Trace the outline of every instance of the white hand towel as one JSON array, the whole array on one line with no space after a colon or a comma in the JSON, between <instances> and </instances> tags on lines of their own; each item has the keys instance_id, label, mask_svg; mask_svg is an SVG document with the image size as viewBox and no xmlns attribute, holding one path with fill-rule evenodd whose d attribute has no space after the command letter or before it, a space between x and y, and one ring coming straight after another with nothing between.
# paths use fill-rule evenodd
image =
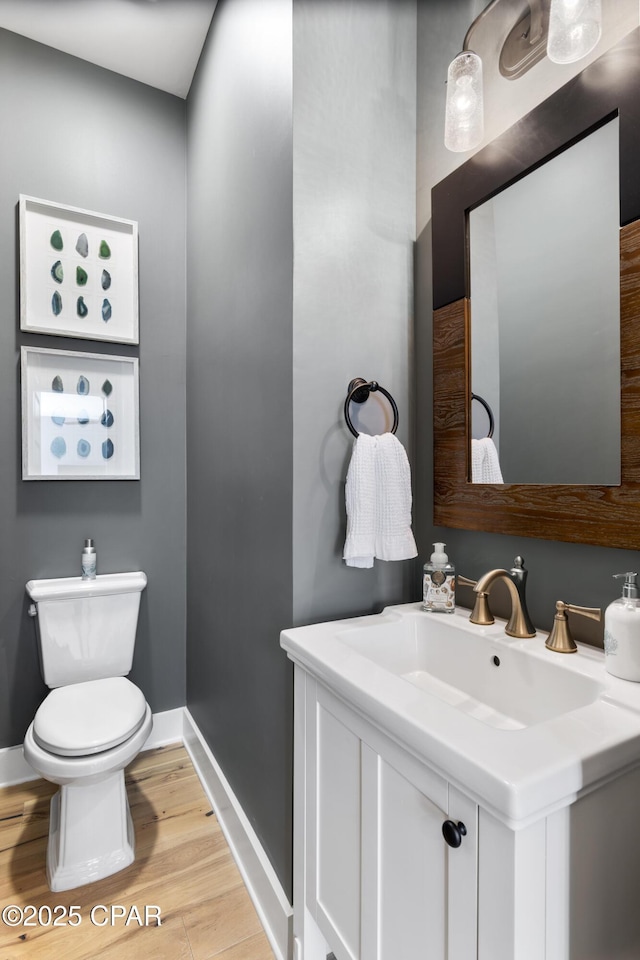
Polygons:
<instances>
[{"instance_id":1,"label":"white hand towel","mask_svg":"<svg viewBox=\"0 0 640 960\"><path fill-rule=\"evenodd\" d=\"M354 441L351 458L346 479L345 494L347 517L347 532L343 555L348 566L367 568L373 566L375 547L376 523L376 458L377 438L366 434L359 434Z\"/></svg>"},{"instance_id":2,"label":"white hand towel","mask_svg":"<svg viewBox=\"0 0 640 960\"><path fill-rule=\"evenodd\" d=\"M417 556L417 549L411 527L411 508L412 504L410 466L403 446L392 433L373 437L361 433L356 439L346 483L347 535L343 555L348 566L371 567L375 558L386 560L404 560Z\"/></svg>"},{"instance_id":3,"label":"white hand towel","mask_svg":"<svg viewBox=\"0 0 640 960\"><path fill-rule=\"evenodd\" d=\"M472 439L471 444L472 472L472 482L479 483L489 483L502 484L503 480L497 450L491 438L487 437L479 440Z\"/></svg>"}]
</instances>

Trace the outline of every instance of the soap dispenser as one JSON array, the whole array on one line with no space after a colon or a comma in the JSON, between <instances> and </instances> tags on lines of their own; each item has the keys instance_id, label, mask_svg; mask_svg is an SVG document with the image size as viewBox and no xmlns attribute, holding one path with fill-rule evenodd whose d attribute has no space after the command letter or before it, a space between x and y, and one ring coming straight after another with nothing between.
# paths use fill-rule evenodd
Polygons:
<instances>
[{"instance_id":1,"label":"soap dispenser","mask_svg":"<svg viewBox=\"0 0 640 960\"><path fill-rule=\"evenodd\" d=\"M93 539L85 539L84 546L81 557L81 571L82 579L87 580L96 578L97 562L97 555Z\"/></svg>"},{"instance_id":2,"label":"soap dispenser","mask_svg":"<svg viewBox=\"0 0 640 960\"><path fill-rule=\"evenodd\" d=\"M622 597L611 603L605 610L604 626L605 664L608 673L626 680L640 681L640 602L638 598L637 573L629 572L614 575L615 580L624 578Z\"/></svg>"},{"instance_id":3,"label":"soap dispenser","mask_svg":"<svg viewBox=\"0 0 640 960\"><path fill-rule=\"evenodd\" d=\"M455 567L449 560L445 550L446 543L433 543L434 550L428 563L424 564L423 579L423 610L436 613L455 613Z\"/></svg>"}]
</instances>

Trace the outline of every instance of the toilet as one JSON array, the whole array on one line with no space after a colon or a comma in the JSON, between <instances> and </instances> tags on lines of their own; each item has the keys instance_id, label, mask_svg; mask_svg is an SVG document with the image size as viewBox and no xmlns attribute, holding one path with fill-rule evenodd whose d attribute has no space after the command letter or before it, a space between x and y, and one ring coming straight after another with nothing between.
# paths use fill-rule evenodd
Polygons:
<instances>
[{"instance_id":1,"label":"toilet","mask_svg":"<svg viewBox=\"0 0 640 960\"><path fill-rule=\"evenodd\" d=\"M141 594L148 580L143 572L98 575L95 579L67 578L28 581L26 589L33 602L29 611L36 619L42 675L50 690L26 733L23 748L25 758L38 775L61 786L51 800L49 837L46 862L48 883L52 891L62 891L102 879L130 865L134 859L134 834L124 780L124 768L137 756L152 730L152 713L141 691L127 679L132 663Z\"/></svg>"}]
</instances>

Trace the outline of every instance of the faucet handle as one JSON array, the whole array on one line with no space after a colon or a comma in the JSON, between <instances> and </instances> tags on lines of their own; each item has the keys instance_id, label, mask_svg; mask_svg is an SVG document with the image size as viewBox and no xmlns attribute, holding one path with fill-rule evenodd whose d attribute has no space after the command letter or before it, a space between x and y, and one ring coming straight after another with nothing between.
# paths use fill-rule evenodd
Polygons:
<instances>
[{"instance_id":1,"label":"faucet handle","mask_svg":"<svg viewBox=\"0 0 640 960\"><path fill-rule=\"evenodd\" d=\"M476 598L473 610L469 621L478 625L487 626L492 624L496 621L489 607L489 597L487 592L476 592Z\"/></svg>"},{"instance_id":2,"label":"faucet handle","mask_svg":"<svg viewBox=\"0 0 640 960\"><path fill-rule=\"evenodd\" d=\"M470 616L470 622L476 624L485 626L493 624L495 621L489 606L488 592L480 592L475 594L475 601L473 610ZM457 575L456 580L458 585L468 586L475 589L478 581L467 578L461 575Z\"/></svg>"},{"instance_id":3,"label":"faucet handle","mask_svg":"<svg viewBox=\"0 0 640 960\"><path fill-rule=\"evenodd\" d=\"M477 580L473 580L465 577L459 574L456 576L457 585L461 585L471 587L475 587L477 583Z\"/></svg>"},{"instance_id":4,"label":"faucet handle","mask_svg":"<svg viewBox=\"0 0 640 960\"><path fill-rule=\"evenodd\" d=\"M473 610L470 616L470 622L476 624L485 626L493 624L495 622L489 606L488 593L484 592L476 593L476 597ZM457 584L474 588L476 587L478 581L470 579L458 574L456 578Z\"/></svg>"},{"instance_id":5,"label":"faucet handle","mask_svg":"<svg viewBox=\"0 0 640 960\"><path fill-rule=\"evenodd\" d=\"M577 646L574 641L569 628L567 613L572 612L597 621L601 621L602 613L600 608L584 607L566 603L559 600L556 604L556 611L553 628L544 645L552 651L562 653L577 653Z\"/></svg>"}]
</instances>

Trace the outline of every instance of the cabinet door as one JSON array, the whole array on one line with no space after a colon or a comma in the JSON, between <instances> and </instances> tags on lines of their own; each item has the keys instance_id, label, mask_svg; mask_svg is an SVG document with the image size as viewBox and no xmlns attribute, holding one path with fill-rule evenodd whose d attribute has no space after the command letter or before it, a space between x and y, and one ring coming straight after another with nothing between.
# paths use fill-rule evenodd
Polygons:
<instances>
[{"instance_id":1,"label":"cabinet door","mask_svg":"<svg viewBox=\"0 0 640 960\"><path fill-rule=\"evenodd\" d=\"M337 960L474 960L477 954L477 807L442 778L316 683L305 707L306 780L305 799L305 906ZM463 821L467 830L459 848L448 847L441 828L446 820Z\"/></svg>"},{"instance_id":2,"label":"cabinet door","mask_svg":"<svg viewBox=\"0 0 640 960\"><path fill-rule=\"evenodd\" d=\"M396 765L378 756L378 791L377 948L369 954L376 960L469 960L476 957L477 849L476 805L421 766L412 770L413 764L404 758L402 774ZM446 819L463 822L467 831L459 848L449 847L443 837L442 826Z\"/></svg>"},{"instance_id":3,"label":"cabinet door","mask_svg":"<svg viewBox=\"0 0 640 960\"><path fill-rule=\"evenodd\" d=\"M311 743L314 761L308 768L309 786L307 797L308 826L306 860L306 889L307 905L321 932L333 948L338 960L357 960L361 957L360 940L361 873L361 740L347 725L348 715L331 696L320 690L317 702L310 705L307 715L307 742Z\"/></svg>"},{"instance_id":4,"label":"cabinet door","mask_svg":"<svg viewBox=\"0 0 640 960\"><path fill-rule=\"evenodd\" d=\"M378 947L375 960L446 960L446 874L447 848L440 828L447 815L390 764L379 758L378 826Z\"/></svg>"}]
</instances>

